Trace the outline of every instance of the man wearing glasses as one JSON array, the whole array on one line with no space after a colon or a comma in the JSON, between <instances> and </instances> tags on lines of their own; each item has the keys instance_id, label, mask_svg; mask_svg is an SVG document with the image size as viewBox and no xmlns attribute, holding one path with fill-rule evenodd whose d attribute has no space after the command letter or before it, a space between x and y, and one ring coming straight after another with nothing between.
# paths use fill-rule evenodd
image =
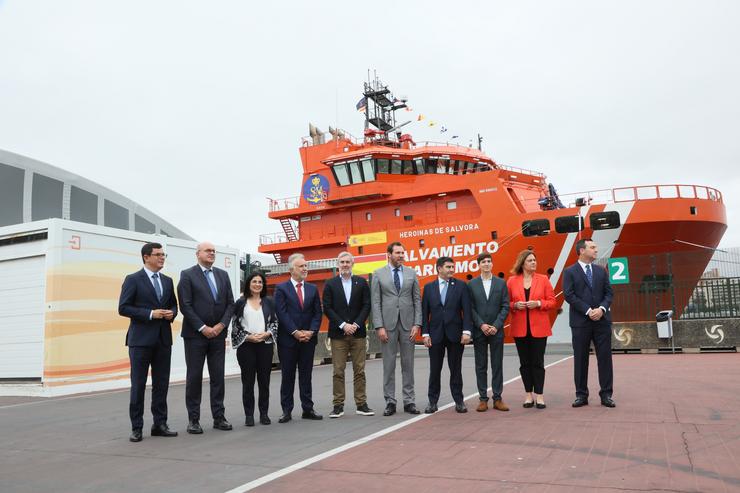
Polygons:
<instances>
[{"instance_id":1,"label":"man wearing glasses","mask_svg":"<svg viewBox=\"0 0 740 493\"><path fill-rule=\"evenodd\" d=\"M140 251L144 265L142 269L126 277L122 285L118 311L120 315L131 319L126 338L126 344L129 349L131 385L129 411L132 427L131 442L140 442L142 438L144 404L147 376L151 366L152 386L152 400L151 409L153 417L152 436L177 437L177 432L169 430L167 423L167 398L170 370L172 338L171 331L171 323L177 314L177 305L172 278L160 273L164 265L165 256L160 243L146 243Z\"/></svg>"},{"instance_id":2,"label":"man wearing glasses","mask_svg":"<svg viewBox=\"0 0 740 493\"><path fill-rule=\"evenodd\" d=\"M224 270L213 267L216 257L215 246L209 242L198 243L196 254L197 264L190 268L182 271L177 289L180 307L184 317L181 335L184 340L186 367L186 404L189 421L187 432L191 434L202 434L203 430L199 423L203 373L203 367L207 358L210 381L210 401L214 429L231 430L232 426L225 417L224 400L224 384L225 342L228 328L234 309L234 298L228 273Z\"/></svg>"}]
</instances>

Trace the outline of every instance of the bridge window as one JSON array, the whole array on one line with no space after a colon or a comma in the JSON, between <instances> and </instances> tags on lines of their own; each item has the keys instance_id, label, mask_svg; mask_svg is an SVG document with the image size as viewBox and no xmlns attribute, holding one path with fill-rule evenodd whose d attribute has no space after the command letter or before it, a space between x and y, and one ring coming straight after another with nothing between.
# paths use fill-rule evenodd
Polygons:
<instances>
[{"instance_id":1,"label":"bridge window","mask_svg":"<svg viewBox=\"0 0 740 493\"><path fill-rule=\"evenodd\" d=\"M424 160L421 158L417 158L413 160L416 171L416 174L425 174Z\"/></svg>"},{"instance_id":2,"label":"bridge window","mask_svg":"<svg viewBox=\"0 0 740 493\"><path fill-rule=\"evenodd\" d=\"M362 169L364 177L364 181L367 182L375 181L375 172L372 159L365 159L361 161Z\"/></svg>"},{"instance_id":3,"label":"bridge window","mask_svg":"<svg viewBox=\"0 0 740 493\"><path fill-rule=\"evenodd\" d=\"M549 220L545 219L533 219L535 220L524 221L522 224L522 232L525 237L538 236L544 236L550 233L550 224Z\"/></svg>"},{"instance_id":4,"label":"bridge window","mask_svg":"<svg viewBox=\"0 0 740 493\"><path fill-rule=\"evenodd\" d=\"M582 231L584 227L584 223L583 219L580 215L571 216L557 217L555 220L555 228L557 233L574 233Z\"/></svg>"},{"instance_id":5,"label":"bridge window","mask_svg":"<svg viewBox=\"0 0 740 493\"><path fill-rule=\"evenodd\" d=\"M391 159L391 174L401 174L402 172L402 161L397 159L393 159L392 161Z\"/></svg>"},{"instance_id":6,"label":"bridge window","mask_svg":"<svg viewBox=\"0 0 740 493\"><path fill-rule=\"evenodd\" d=\"M334 173L337 183L341 186L345 186L350 184L350 180L346 163L341 164L333 165L332 169Z\"/></svg>"},{"instance_id":7,"label":"bridge window","mask_svg":"<svg viewBox=\"0 0 740 493\"><path fill-rule=\"evenodd\" d=\"M619 213L616 211L608 211L604 212L592 213L589 218L591 229L595 231L597 230L616 229L621 225Z\"/></svg>"},{"instance_id":8,"label":"bridge window","mask_svg":"<svg viewBox=\"0 0 740 493\"><path fill-rule=\"evenodd\" d=\"M426 169L426 173L433 174L437 172L437 159L427 158L425 161Z\"/></svg>"},{"instance_id":9,"label":"bridge window","mask_svg":"<svg viewBox=\"0 0 740 493\"><path fill-rule=\"evenodd\" d=\"M409 160L404 160L403 163L403 174L406 175L413 175L414 173L414 162Z\"/></svg>"},{"instance_id":10,"label":"bridge window","mask_svg":"<svg viewBox=\"0 0 740 493\"><path fill-rule=\"evenodd\" d=\"M353 184L360 183L363 181L358 161L351 161L348 163L349 167L351 176L351 180Z\"/></svg>"},{"instance_id":11,"label":"bridge window","mask_svg":"<svg viewBox=\"0 0 740 493\"><path fill-rule=\"evenodd\" d=\"M387 159L377 159L377 172L379 173L388 174L390 171L389 164L389 160Z\"/></svg>"}]
</instances>

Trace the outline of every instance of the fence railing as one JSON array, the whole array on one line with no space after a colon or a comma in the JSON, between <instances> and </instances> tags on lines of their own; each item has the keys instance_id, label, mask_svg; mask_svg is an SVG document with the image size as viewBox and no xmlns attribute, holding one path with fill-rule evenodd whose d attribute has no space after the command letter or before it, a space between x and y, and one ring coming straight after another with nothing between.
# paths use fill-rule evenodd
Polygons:
<instances>
[{"instance_id":1,"label":"fence railing","mask_svg":"<svg viewBox=\"0 0 740 493\"><path fill-rule=\"evenodd\" d=\"M612 313L614 321L654 320L655 314L663 310L675 310L681 319L704 319L740 317L740 277L727 278L702 279L697 282L685 281L673 281L669 278L626 285L613 285L614 294Z\"/></svg>"}]
</instances>

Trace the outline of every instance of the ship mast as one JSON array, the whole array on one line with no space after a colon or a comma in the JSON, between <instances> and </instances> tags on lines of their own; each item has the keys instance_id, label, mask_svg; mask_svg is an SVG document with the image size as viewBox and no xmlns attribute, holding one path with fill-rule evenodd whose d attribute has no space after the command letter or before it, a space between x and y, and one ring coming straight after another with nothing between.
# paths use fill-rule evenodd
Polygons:
<instances>
[{"instance_id":1,"label":"ship mast","mask_svg":"<svg viewBox=\"0 0 740 493\"><path fill-rule=\"evenodd\" d=\"M363 95L365 106L365 126L364 137L366 142L397 147L401 136L400 128L407 125L410 121L397 125L394 111L407 107L405 98L400 99L393 96L387 85L383 84L375 73L373 78L364 83Z\"/></svg>"}]
</instances>

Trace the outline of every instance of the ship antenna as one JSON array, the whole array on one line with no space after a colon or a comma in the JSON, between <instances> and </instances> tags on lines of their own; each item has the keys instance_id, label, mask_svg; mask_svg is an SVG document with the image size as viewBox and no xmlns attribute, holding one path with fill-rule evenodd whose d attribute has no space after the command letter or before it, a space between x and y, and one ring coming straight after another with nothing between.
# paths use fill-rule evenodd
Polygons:
<instances>
[{"instance_id":1,"label":"ship antenna","mask_svg":"<svg viewBox=\"0 0 740 493\"><path fill-rule=\"evenodd\" d=\"M477 135L478 143L478 150L481 151L482 151L482 145L483 137L482 137L479 132Z\"/></svg>"}]
</instances>

